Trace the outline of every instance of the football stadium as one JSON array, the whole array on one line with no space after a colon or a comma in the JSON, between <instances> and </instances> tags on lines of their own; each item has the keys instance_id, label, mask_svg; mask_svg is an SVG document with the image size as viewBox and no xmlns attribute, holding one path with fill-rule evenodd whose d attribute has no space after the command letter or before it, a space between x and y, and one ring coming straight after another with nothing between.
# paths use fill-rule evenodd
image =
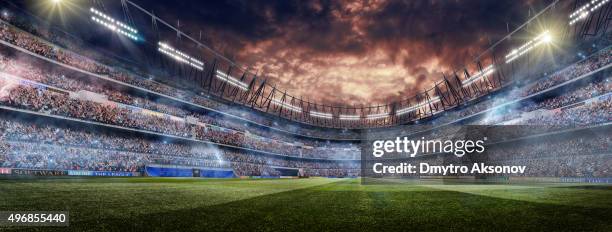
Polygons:
<instances>
[{"instance_id":1,"label":"football stadium","mask_svg":"<svg viewBox=\"0 0 612 232\"><path fill-rule=\"evenodd\" d=\"M612 77L608 68L612 60L612 4L607 0L481 1L342 1L282 1L2 0L0 10L0 231L19 231L612 231Z\"/></svg>"}]
</instances>

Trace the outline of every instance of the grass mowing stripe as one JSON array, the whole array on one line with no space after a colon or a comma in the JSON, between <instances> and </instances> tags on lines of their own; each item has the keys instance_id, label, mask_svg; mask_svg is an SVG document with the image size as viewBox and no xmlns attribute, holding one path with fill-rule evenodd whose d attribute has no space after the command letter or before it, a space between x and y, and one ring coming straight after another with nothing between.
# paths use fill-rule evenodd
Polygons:
<instances>
[{"instance_id":1,"label":"grass mowing stripe","mask_svg":"<svg viewBox=\"0 0 612 232\"><path fill-rule=\"evenodd\" d=\"M298 230L378 231L383 230L553 230L568 231L585 230L612 231L611 223L612 211L608 204L612 198L612 193L609 188L555 185L532 186L459 184L445 186L423 185L413 182L372 185L361 185L358 179L339 180L319 179L279 180L204 180L200 179L113 178L109 179L82 179L72 182L68 180L31 180L24 183L0 181L0 199L18 199L24 202L9 201L0 203L0 210L26 206L35 209L47 207L70 207L78 216L68 230L74 231L150 230L155 231L212 231L261 230L265 231ZM550 199L534 201L529 193L546 197ZM29 191L42 191L38 194L21 194ZM508 191L511 197L503 197ZM570 204L581 201L582 205Z\"/></svg>"}]
</instances>

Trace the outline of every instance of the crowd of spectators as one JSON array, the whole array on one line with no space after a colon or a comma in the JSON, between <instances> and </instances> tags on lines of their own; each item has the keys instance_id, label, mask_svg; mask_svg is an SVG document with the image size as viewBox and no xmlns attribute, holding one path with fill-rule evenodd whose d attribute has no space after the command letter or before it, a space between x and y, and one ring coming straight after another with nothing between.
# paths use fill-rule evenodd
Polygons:
<instances>
[{"instance_id":1,"label":"crowd of spectators","mask_svg":"<svg viewBox=\"0 0 612 232\"><path fill-rule=\"evenodd\" d=\"M0 39L18 46L32 52L60 62L83 70L89 72L100 75L125 83L144 88L148 90L170 96L208 108L232 114L264 125L277 127L287 131L299 134L304 134L310 136L335 138L339 137L352 138L357 138L358 134L349 130L327 130L311 129L304 127L295 127L290 124L281 124L268 117L238 109L211 99L207 95L195 94L154 81L150 78L146 78L115 66L111 67L100 63L80 54L92 54L89 51L82 49L75 45L57 46L38 37L42 37L46 39L50 36L57 39L60 36L52 36L53 31L49 30L42 30L35 26L31 25L25 25L21 21L19 30L12 25L0 21ZM63 49L68 46L71 50ZM70 43L70 41L63 41L63 43ZM79 54L72 51L77 50Z\"/></svg>"},{"instance_id":2,"label":"crowd of spectators","mask_svg":"<svg viewBox=\"0 0 612 232\"><path fill-rule=\"evenodd\" d=\"M370 130L368 133L373 137L384 137L391 129L394 134L408 135L423 131L429 131L442 124L449 123L463 118L467 119L460 124L471 123L467 117L479 114L479 120L472 123L480 125L490 125L518 118L521 114L539 109L546 109L550 110L569 105L594 97L608 93L612 88L612 84L608 77L592 82L585 86L581 86L561 94L557 96L551 97L541 102L536 102L507 104L521 98L560 84L596 70L609 64L612 60L612 48L608 47L601 50L588 57L583 60L543 78L533 80L534 82L524 85L515 87L495 96L484 98L478 102L473 103L458 109L450 110L445 112L435 119L414 125L404 126L400 126L395 128L380 130ZM547 84L537 84L541 82L549 83Z\"/></svg>"},{"instance_id":3,"label":"crowd of spectators","mask_svg":"<svg viewBox=\"0 0 612 232\"><path fill-rule=\"evenodd\" d=\"M597 101L587 103L574 107L555 110L547 114L539 114L522 121L518 121L517 123L533 125L571 125L586 126L606 123L612 121L612 96L608 96L604 99Z\"/></svg>"},{"instance_id":4,"label":"crowd of spectators","mask_svg":"<svg viewBox=\"0 0 612 232\"><path fill-rule=\"evenodd\" d=\"M544 78L538 80L524 91L522 95L527 96L541 91L547 89L588 73L608 65L612 60L612 49L607 48L593 55L587 59L574 65L572 65L558 72Z\"/></svg>"},{"instance_id":5,"label":"crowd of spectators","mask_svg":"<svg viewBox=\"0 0 612 232\"><path fill-rule=\"evenodd\" d=\"M39 83L59 88L65 90L75 92L84 90L107 96L109 100L120 103L167 114L179 117L184 117L191 116L196 118L201 122L207 124L214 125L242 132L247 132L264 137L280 140L287 142L296 142L313 147L319 147L324 146L326 142L320 142L320 140L304 139L259 128L251 128L247 125L240 123L235 120L226 118L220 115L211 116L203 112L186 110L170 102L161 103L149 99L132 94L126 89L119 89L112 83L106 83L102 81L89 78L85 76L75 77L75 74L67 75L62 74L71 72L60 72L61 68L51 66L46 63L37 62L33 59L23 58L16 59L5 56L0 52L0 68L3 72ZM343 144L338 143L333 147L341 147ZM344 145L350 145L349 143L345 143ZM350 148L350 146L346 146L345 148ZM43 71L42 67L46 67Z\"/></svg>"},{"instance_id":6,"label":"crowd of spectators","mask_svg":"<svg viewBox=\"0 0 612 232\"><path fill-rule=\"evenodd\" d=\"M43 123L37 124L6 118L0 122L0 167L75 170L119 171L141 172L146 165L155 164L164 164L210 168L231 168L238 176L272 176L280 174L276 167L304 169L305 174L312 176L359 176L360 165L359 161L345 161L290 159L206 146L154 140L132 136L127 137L109 132L92 132L85 129L66 127L59 127L54 123ZM486 155L481 154L472 156L471 161L483 161L490 165L524 165L528 167L524 176L591 177L609 177L612 163L612 156L609 137L592 137L581 135L564 134L554 140L544 138L519 141L520 145L515 142L487 147ZM453 156L427 155L411 158L411 162L426 162L431 165L455 163L460 164L462 160Z\"/></svg>"},{"instance_id":7,"label":"crowd of spectators","mask_svg":"<svg viewBox=\"0 0 612 232\"><path fill-rule=\"evenodd\" d=\"M491 165L523 165L527 167L525 173L517 175L526 176L574 177L610 177L612 168L612 146L610 146L610 137L594 137L568 134L566 139L553 139L542 138L526 142L522 141L518 146L514 143L497 147L492 147L488 152L486 157Z\"/></svg>"},{"instance_id":8,"label":"crowd of spectators","mask_svg":"<svg viewBox=\"0 0 612 232\"><path fill-rule=\"evenodd\" d=\"M0 124L0 167L50 169L112 171L142 171L146 165L153 164L179 165L183 166L213 168L232 168L238 176L274 175L279 173L272 167L303 168L308 173L317 173L326 174L343 172L348 173L347 169L358 169L359 162L353 161L309 160L305 159L291 160L284 157L266 156L255 153L225 149L210 145L198 145L187 143L160 141L132 136L121 135L109 132L93 132L77 128L63 127L57 127L55 122L38 125L8 118L4 118Z\"/></svg>"},{"instance_id":9,"label":"crowd of spectators","mask_svg":"<svg viewBox=\"0 0 612 232\"><path fill-rule=\"evenodd\" d=\"M568 133L555 137L547 137L514 141L487 146L485 153L477 154L469 154L460 158L453 155L433 154L418 156L413 158L398 156L390 160L375 160L367 162L380 162L386 165L396 165L401 162L409 163L417 166L421 163L425 163L431 166L446 166L452 164L456 166L467 166L471 168L474 163L483 163L488 166L525 166L525 173L507 173L503 174L495 173L482 173L476 175L483 176L518 176L541 177L586 177L607 178L612 177L612 148L610 144L612 138L604 136L600 137L593 137L587 134L575 133ZM398 176L421 176L421 172L413 174L398 174ZM454 173L448 175L466 175L459 173ZM429 174L438 176L441 174Z\"/></svg>"},{"instance_id":10,"label":"crowd of spectators","mask_svg":"<svg viewBox=\"0 0 612 232\"><path fill-rule=\"evenodd\" d=\"M10 106L57 115L131 128L139 129L187 138L195 138L201 140L271 152L291 156L330 159L342 159L353 158L359 155L358 149L345 150L334 148L321 147L317 148L307 148L284 142L246 134L241 132L213 126L187 123L185 120L167 117L167 115L148 114L119 105L105 104L71 98L68 94L55 92L29 85L18 85L10 90L7 99L0 99L2 103Z\"/></svg>"},{"instance_id":11,"label":"crowd of spectators","mask_svg":"<svg viewBox=\"0 0 612 232\"><path fill-rule=\"evenodd\" d=\"M572 104L595 97L612 92L612 78L608 77L600 81L592 82L585 86L581 87L565 92L561 95L555 97L549 98L543 101L536 104L532 104L527 106L520 111L528 112L539 109L546 109L550 110L555 109Z\"/></svg>"},{"instance_id":12,"label":"crowd of spectators","mask_svg":"<svg viewBox=\"0 0 612 232\"><path fill-rule=\"evenodd\" d=\"M215 125L214 121L225 121L202 114L192 114L175 106L162 104L116 91L108 90L102 85L91 84L51 72L44 72L30 65L18 63L13 60L0 57L3 71L10 74L47 85L59 88L63 91L50 91L37 85L22 85L3 88L8 92L2 101L9 105L60 115L134 128L142 129L184 137L195 137L199 139L293 156L299 156L315 158L350 159L356 157L360 151L356 146L349 143L338 145L331 145L314 141L302 143L306 140L298 140L300 145L293 144L291 138L275 139L281 136L268 138L251 132L260 130L241 131L231 128L223 128ZM196 117L205 124L188 124L185 120L151 114L147 114L129 107L123 107L119 104L106 104L71 98L67 91L78 91L80 90L94 91L108 94L110 100L116 100L120 103L127 104L181 117L192 116Z\"/></svg>"}]
</instances>

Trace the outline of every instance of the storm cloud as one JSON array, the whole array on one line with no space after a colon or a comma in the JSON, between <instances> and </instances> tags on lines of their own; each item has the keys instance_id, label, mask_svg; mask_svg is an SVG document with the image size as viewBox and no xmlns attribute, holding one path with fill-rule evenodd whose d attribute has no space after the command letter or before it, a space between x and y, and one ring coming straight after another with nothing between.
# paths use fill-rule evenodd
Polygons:
<instances>
[{"instance_id":1,"label":"storm cloud","mask_svg":"<svg viewBox=\"0 0 612 232\"><path fill-rule=\"evenodd\" d=\"M327 104L354 105L379 104L408 97L440 80L443 72L449 72L470 60L494 42L525 21L535 10L540 9L549 2L505 0L469 0L387 1L381 0L359 1L253 1L142 1L134 1L155 12L161 17L170 21L180 20L183 31L196 35L202 30L204 42L231 59L251 68L267 78L272 83L292 95Z\"/></svg>"}]
</instances>

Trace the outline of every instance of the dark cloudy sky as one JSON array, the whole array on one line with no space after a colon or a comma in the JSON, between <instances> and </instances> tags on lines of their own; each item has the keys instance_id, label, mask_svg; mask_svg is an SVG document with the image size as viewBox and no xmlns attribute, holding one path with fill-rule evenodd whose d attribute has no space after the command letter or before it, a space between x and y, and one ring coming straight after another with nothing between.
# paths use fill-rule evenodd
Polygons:
<instances>
[{"instance_id":1,"label":"dark cloudy sky","mask_svg":"<svg viewBox=\"0 0 612 232\"><path fill-rule=\"evenodd\" d=\"M526 20L530 11L542 9L551 0L422 0L320 1L261 0L201 1L136 0L135 2L170 22L181 21L182 29L195 35L202 29L206 43L222 53L265 74L273 84L293 95L320 102L345 105L376 104L407 97L432 85L436 81L441 80L441 74L461 65L487 47L490 38L493 42L505 35L507 23L511 31Z\"/></svg>"}]
</instances>

